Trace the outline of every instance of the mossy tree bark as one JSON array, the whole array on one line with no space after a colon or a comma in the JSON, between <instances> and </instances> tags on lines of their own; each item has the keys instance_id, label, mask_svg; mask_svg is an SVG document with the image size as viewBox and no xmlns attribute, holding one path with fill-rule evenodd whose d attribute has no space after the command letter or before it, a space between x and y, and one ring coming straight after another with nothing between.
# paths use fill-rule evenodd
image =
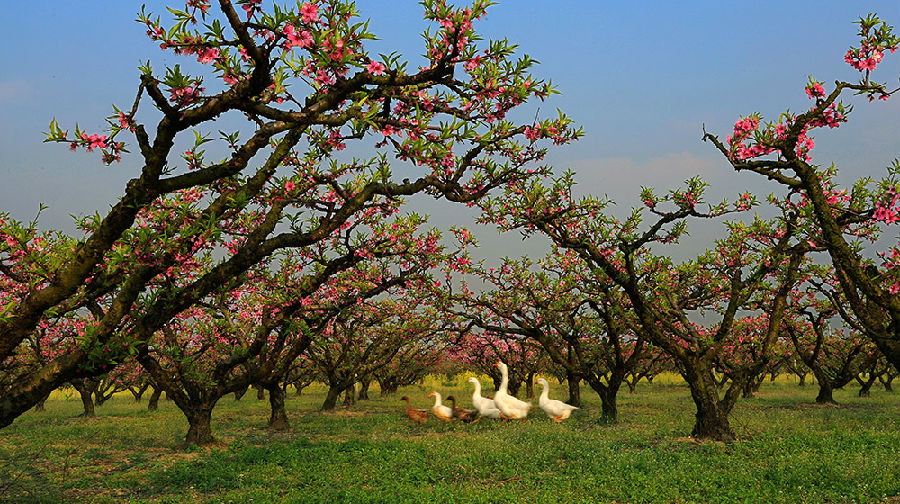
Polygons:
<instances>
[{"instance_id":1,"label":"mossy tree bark","mask_svg":"<svg viewBox=\"0 0 900 504\"><path fill-rule=\"evenodd\" d=\"M283 388L276 386L267 388L269 395L269 399L271 411L270 417L268 423L268 428L276 430L285 430L289 428L289 423L287 417L285 406L285 393Z\"/></svg>"},{"instance_id":2,"label":"mossy tree bark","mask_svg":"<svg viewBox=\"0 0 900 504\"><path fill-rule=\"evenodd\" d=\"M83 408L82 417L95 417L95 410L94 395L99 384L99 380L89 379L85 379L83 380L75 380L71 382L72 385L79 394Z\"/></svg>"},{"instance_id":3,"label":"mossy tree bark","mask_svg":"<svg viewBox=\"0 0 900 504\"><path fill-rule=\"evenodd\" d=\"M148 401L148 411L158 411L158 404L160 397L162 393L162 388L153 387L151 395Z\"/></svg>"},{"instance_id":4,"label":"mossy tree bark","mask_svg":"<svg viewBox=\"0 0 900 504\"><path fill-rule=\"evenodd\" d=\"M567 402L573 406L582 407L581 394L581 379L576 375L567 372L567 382L569 398Z\"/></svg>"},{"instance_id":5,"label":"mossy tree bark","mask_svg":"<svg viewBox=\"0 0 900 504\"><path fill-rule=\"evenodd\" d=\"M185 444L189 446L192 445L204 445L209 444L215 441L212 433L211 422L211 414L215 403L210 404L201 404L183 411L189 423L188 431L185 437Z\"/></svg>"}]
</instances>

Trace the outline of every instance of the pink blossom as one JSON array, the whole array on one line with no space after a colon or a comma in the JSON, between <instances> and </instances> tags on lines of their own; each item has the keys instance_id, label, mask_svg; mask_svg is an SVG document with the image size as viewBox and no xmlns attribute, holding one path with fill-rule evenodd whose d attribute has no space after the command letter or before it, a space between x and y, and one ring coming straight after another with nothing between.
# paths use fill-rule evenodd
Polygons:
<instances>
[{"instance_id":1,"label":"pink blossom","mask_svg":"<svg viewBox=\"0 0 900 504\"><path fill-rule=\"evenodd\" d=\"M122 112L118 112L118 119L121 129L133 129L131 118Z\"/></svg>"},{"instance_id":2,"label":"pink blossom","mask_svg":"<svg viewBox=\"0 0 900 504\"><path fill-rule=\"evenodd\" d=\"M819 83L814 83L806 86L805 91L809 98L822 98L826 95L823 86Z\"/></svg>"},{"instance_id":3,"label":"pink blossom","mask_svg":"<svg viewBox=\"0 0 900 504\"><path fill-rule=\"evenodd\" d=\"M99 148L104 149L107 147L106 140L107 139L106 135L92 135L88 136L86 133L82 133L82 139L89 144L86 147L89 152L95 148Z\"/></svg>"},{"instance_id":4,"label":"pink blossom","mask_svg":"<svg viewBox=\"0 0 900 504\"><path fill-rule=\"evenodd\" d=\"M198 57L198 61L205 64L216 60L219 56L219 50L216 48L209 48L199 52Z\"/></svg>"},{"instance_id":5,"label":"pink blossom","mask_svg":"<svg viewBox=\"0 0 900 504\"><path fill-rule=\"evenodd\" d=\"M248 0L242 7L247 13L247 20L251 19L256 11L260 10L259 6L262 2L262 0Z\"/></svg>"},{"instance_id":6,"label":"pink blossom","mask_svg":"<svg viewBox=\"0 0 900 504\"><path fill-rule=\"evenodd\" d=\"M318 16L318 6L313 3L306 3L300 8L300 12L302 19L305 23L315 23L319 21Z\"/></svg>"},{"instance_id":7,"label":"pink blossom","mask_svg":"<svg viewBox=\"0 0 900 504\"><path fill-rule=\"evenodd\" d=\"M367 72L377 75L381 75L385 71L386 67L381 63L373 60L366 66Z\"/></svg>"},{"instance_id":8,"label":"pink blossom","mask_svg":"<svg viewBox=\"0 0 900 504\"><path fill-rule=\"evenodd\" d=\"M201 12L205 14L209 10L210 6L209 5L208 0L187 0L186 5L197 9L201 10Z\"/></svg>"},{"instance_id":9,"label":"pink blossom","mask_svg":"<svg viewBox=\"0 0 900 504\"><path fill-rule=\"evenodd\" d=\"M307 30L297 31L293 25L287 25L282 29L287 38L287 42L285 44L285 50L290 50L294 47L304 48L313 45L313 39L310 33Z\"/></svg>"}]
</instances>

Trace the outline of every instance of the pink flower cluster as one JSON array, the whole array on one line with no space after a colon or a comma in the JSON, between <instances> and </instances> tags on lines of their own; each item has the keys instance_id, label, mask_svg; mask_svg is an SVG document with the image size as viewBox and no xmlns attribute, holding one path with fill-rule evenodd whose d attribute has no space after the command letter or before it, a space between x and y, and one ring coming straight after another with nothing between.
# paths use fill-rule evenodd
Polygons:
<instances>
[{"instance_id":1,"label":"pink flower cluster","mask_svg":"<svg viewBox=\"0 0 900 504\"><path fill-rule=\"evenodd\" d=\"M329 56L332 61L340 61L346 56L350 55L353 51L343 38L337 38L333 40L329 38L323 41L322 44L323 49L329 53Z\"/></svg>"},{"instance_id":2,"label":"pink flower cluster","mask_svg":"<svg viewBox=\"0 0 900 504\"><path fill-rule=\"evenodd\" d=\"M796 148L796 153L798 157L808 162L811 161L811 157L808 153L815 147L815 143L813 138L807 136L808 129L806 128L799 133Z\"/></svg>"},{"instance_id":3,"label":"pink flower cluster","mask_svg":"<svg viewBox=\"0 0 900 504\"><path fill-rule=\"evenodd\" d=\"M255 13L261 11L260 5L262 2L262 0L246 0L246 4L245 2L242 7L246 11L248 21L252 18Z\"/></svg>"},{"instance_id":4,"label":"pink flower cluster","mask_svg":"<svg viewBox=\"0 0 900 504\"><path fill-rule=\"evenodd\" d=\"M303 30L298 30L292 25L288 24L282 29L287 39L284 46L284 50L288 51L295 47L302 48L313 46L313 38L309 31Z\"/></svg>"},{"instance_id":5,"label":"pink flower cluster","mask_svg":"<svg viewBox=\"0 0 900 504\"><path fill-rule=\"evenodd\" d=\"M215 48L207 48L198 52L198 61L203 64L212 62L216 60L220 57L219 49Z\"/></svg>"},{"instance_id":6,"label":"pink flower cluster","mask_svg":"<svg viewBox=\"0 0 900 504\"><path fill-rule=\"evenodd\" d=\"M888 193L889 201L886 203L881 201L876 204L876 208L873 214L873 218L878 221L884 222L888 224L892 224L900 221L900 216L898 216L898 202L900 202L900 195L892 188Z\"/></svg>"},{"instance_id":7,"label":"pink flower cluster","mask_svg":"<svg viewBox=\"0 0 900 504\"><path fill-rule=\"evenodd\" d=\"M822 112L822 118L813 120L808 123L809 128L823 127L826 126L830 128L835 128L839 126L841 122L846 120L845 116L836 110L836 105L833 103Z\"/></svg>"},{"instance_id":8,"label":"pink flower cluster","mask_svg":"<svg viewBox=\"0 0 900 504\"><path fill-rule=\"evenodd\" d=\"M816 82L812 82L806 86L805 91L809 98L825 98L825 92L823 87L820 83Z\"/></svg>"},{"instance_id":9,"label":"pink flower cluster","mask_svg":"<svg viewBox=\"0 0 900 504\"><path fill-rule=\"evenodd\" d=\"M881 257L883 268L888 272L896 272L900 267L900 251L897 247L893 247L889 252L880 252L877 254ZM894 280L892 284L888 286L888 291L892 294L897 294L900 290L900 282L897 281L896 276L894 276Z\"/></svg>"},{"instance_id":10,"label":"pink flower cluster","mask_svg":"<svg viewBox=\"0 0 900 504\"><path fill-rule=\"evenodd\" d=\"M675 203L682 207L694 207L698 200L697 195L692 192L686 192L682 193L675 193L674 198Z\"/></svg>"},{"instance_id":11,"label":"pink flower cluster","mask_svg":"<svg viewBox=\"0 0 900 504\"><path fill-rule=\"evenodd\" d=\"M733 131L733 135L730 135L725 139L730 149L730 156L734 159L745 159L757 157L771 153L774 149L757 144L744 144L757 130L759 126L759 116L752 115L745 118L740 118L735 124Z\"/></svg>"},{"instance_id":12,"label":"pink flower cluster","mask_svg":"<svg viewBox=\"0 0 900 504\"><path fill-rule=\"evenodd\" d=\"M127 129L131 131L135 130L134 122L130 115L127 115L122 112L118 112L118 116L117 117L119 124L122 129Z\"/></svg>"},{"instance_id":13,"label":"pink flower cluster","mask_svg":"<svg viewBox=\"0 0 900 504\"><path fill-rule=\"evenodd\" d=\"M859 49L850 48L845 55L845 61L851 66L859 71L870 71L875 70L877 66L883 58L884 54L883 48L872 44L873 40L863 41ZM892 53L896 50L896 46L888 48Z\"/></svg>"},{"instance_id":14,"label":"pink flower cluster","mask_svg":"<svg viewBox=\"0 0 900 504\"><path fill-rule=\"evenodd\" d=\"M370 73L377 75L381 75L385 71L386 67L382 63L371 60L369 64L366 66L366 70Z\"/></svg>"},{"instance_id":15,"label":"pink flower cluster","mask_svg":"<svg viewBox=\"0 0 900 504\"><path fill-rule=\"evenodd\" d=\"M199 98L204 89L203 87L186 86L179 88L174 88L170 89L170 100L179 108L196 102Z\"/></svg>"},{"instance_id":16,"label":"pink flower cluster","mask_svg":"<svg viewBox=\"0 0 900 504\"><path fill-rule=\"evenodd\" d=\"M730 150L729 156L733 159L743 160L763 156L779 150L774 147L760 142L770 142L784 139L787 134L789 125L795 120L796 116L789 117L787 125L782 123L768 126L760 139L754 142L750 139L757 131L759 127L759 116L752 115L738 120L735 125L733 135L727 136L726 141ZM808 121L804 128L798 134L795 151L798 157L807 162L811 161L810 151L815 147L815 140L808 136L809 129L823 127L835 128L839 127L841 123L846 121L846 117L838 110L836 104L832 103L821 112L819 117ZM806 87L807 94L813 97L825 96L820 84L814 83Z\"/></svg>"},{"instance_id":17,"label":"pink flower cluster","mask_svg":"<svg viewBox=\"0 0 900 504\"><path fill-rule=\"evenodd\" d=\"M186 6L195 9L199 9L203 14L207 13L210 7L209 0L186 0Z\"/></svg>"},{"instance_id":18,"label":"pink flower cluster","mask_svg":"<svg viewBox=\"0 0 900 504\"><path fill-rule=\"evenodd\" d=\"M99 135L95 134L90 136L85 133L82 133L81 137L85 144L87 151L90 152L95 148L103 149L107 148L107 135Z\"/></svg>"},{"instance_id":19,"label":"pink flower cluster","mask_svg":"<svg viewBox=\"0 0 900 504\"><path fill-rule=\"evenodd\" d=\"M303 21L308 24L312 24L319 21L318 16L318 5L312 2L308 2L301 6L300 11L301 16Z\"/></svg>"}]
</instances>

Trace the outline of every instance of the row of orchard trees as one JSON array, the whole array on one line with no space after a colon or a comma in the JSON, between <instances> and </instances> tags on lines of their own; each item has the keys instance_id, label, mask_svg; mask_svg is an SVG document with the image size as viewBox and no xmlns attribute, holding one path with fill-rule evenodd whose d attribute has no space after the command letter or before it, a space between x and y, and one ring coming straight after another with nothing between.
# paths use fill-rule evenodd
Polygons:
<instances>
[{"instance_id":1,"label":"row of orchard trees","mask_svg":"<svg viewBox=\"0 0 900 504\"><path fill-rule=\"evenodd\" d=\"M797 355L815 370L836 320L873 343L892 366L900 365L900 305L896 246L872 261L860 251L900 210L895 167L884 181L862 180L846 191L834 181L835 171L810 164L811 130L846 122L849 110L837 100L848 91L883 99L893 94L869 75L898 41L887 25L872 17L860 21L862 45L847 52L847 61L863 73L859 83L837 82L830 93L814 80L805 88L813 104L806 112L763 124L758 114L739 119L725 143L712 134L704 135L736 169L757 172L787 189L768 200L777 218L745 217L758 202L752 194L741 194L734 203L706 204L700 178L660 195L649 187L643 190L644 207L616 219L606 199L573 197L571 173L555 178L544 164L545 143L564 144L582 135L565 116L518 125L507 118L512 110L555 91L529 72L534 62L504 40L482 44L474 28L490 1L455 8L442 0L424 0L423 11L436 28L425 33L427 64L414 70L396 55L372 57L363 46L372 37L349 2L317 0L264 12L260 1L190 1L167 22L142 12L139 18L156 44L200 63L194 74L177 65L159 73L144 64L133 104L111 116L108 135L68 131L51 122L48 140L103 153L104 163L119 161L129 136L142 166L108 214L81 220L82 237L72 237L0 216L0 425L7 425L64 383L76 383L132 366L175 401L189 421L188 443L211 440L210 413L219 399L253 384L269 391L273 426L285 425L283 384L298 372L296 363L315 364L329 388L326 408L353 382L371 380L402 357L439 348L435 339L448 336L473 348L503 350L517 385L537 371L525 364L533 352L545 352L576 395L581 381L599 393L606 418L616 418L616 394L621 386L665 359L685 378L697 408L694 436L725 440L735 438L727 418L737 399L771 368L779 341L796 341ZM403 197L424 194L481 209L483 222L549 238L555 252L543 260L511 259L492 269L473 264L464 249L473 240L457 230L460 247L451 249L414 214L403 213ZM690 261L674 263L664 252L683 236L690 219L722 219L735 214L714 248ZM222 115L249 120L235 133L220 132L214 123ZM372 156L350 158L347 147L375 148ZM466 283L474 276L487 287L474 290ZM469 352L472 362L486 358L486 352Z\"/></svg>"},{"instance_id":2,"label":"row of orchard trees","mask_svg":"<svg viewBox=\"0 0 900 504\"><path fill-rule=\"evenodd\" d=\"M473 27L491 2L480 0L459 8L438 0L422 1L425 18L433 24L425 34L425 64L415 68L395 54L378 56L367 53L364 43L374 38L350 1L314 0L264 12L261 1L189 0L166 21L142 11L139 16L149 37L162 49L185 57L183 63L157 71L143 64L133 104L115 111L106 134L66 130L53 120L47 138L76 150L101 151L105 163L119 162L129 142L142 167L107 214L81 219L82 237L72 237L0 216L0 426L6 426L62 384L103 374L134 361L175 401L190 421L188 443L210 440L209 415L219 397L253 383L268 389L277 403L279 386L298 356L342 359L341 338L363 328L379 326L380 338L425 338L436 329L423 323L428 311L417 295L431 268L448 260L435 231L418 231L424 221L401 211L404 197L423 194L461 204L473 204L500 188L549 172L533 163L545 156L544 143L565 144L581 135L564 116L521 125L506 118L513 109L555 92L549 84L529 74L534 62L505 40L483 43ZM217 119L245 120L245 126L232 133L221 132ZM397 315L404 304L423 306L415 316ZM348 378L338 373L326 379L337 390ZM352 158L341 151L363 151L372 155ZM357 345L345 352L368 352Z\"/></svg>"},{"instance_id":3,"label":"row of orchard trees","mask_svg":"<svg viewBox=\"0 0 900 504\"><path fill-rule=\"evenodd\" d=\"M847 190L835 182L836 169L811 164L812 130L825 127L834 128L846 121L850 109L838 101L843 94L854 91L871 99L888 99L894 92L869 78L887 51L895 51L899 41L889 26L872 16L859 20L861 44L847 52L846 61L862 73L859 83L837 82L828 94L821 83L811 79L805 90L813 105L803 114L784 113L778 120L762 124L757 113L738 120L725 142L708 133L704 135L736 169L756 172L787 188L767 201L778 217L764 220L761 216L725 221L725 231L713 248L691 260L675 264L664 251L685 234L688 220L717 218L748 211L758 204L754 195L743 193L732 203L706 204L703 197L706 184L695 178L663 194L644 187L641 196L644 206L619 219L613 214L608 201L591 196L574 198L572 173L549 180L529 180L507 186L505 193L485 199L482 221L527 235L541 234L551 241L557 252L534 271L529 261L508 261L498 270L481 271L483 279L497 289L478 296L465 289L458 295L473 323L489 331L520 334L540 343L556 363L588 382L601 395L606 416L615 416L615 392L631 362L625 341L633 342L635 348L648 343L664 351L687 382L697 410L693 436L728 441L735 438L727 417L740 396L768 367L780 336L786 334L796 343L798 357L808 362L825 384L832 380L814 358L830 349L823 343L835 317L849 328L848 342L858 336L870 340L893 367L900 368L900 274L900 248L894 246L872 259L864 253L864 245L874 242L885 225L898 222L900 162L895 161L885 180L862 179ZM595 384L590 345L579 339L580 334L594 335L587 342L611 347L612 371L604 382ZM729 384L723 388L717 382L716 368L725 369ZM821 253L827 253L831 266L819 266ZM823 390L822 400L830 399L830 390Z\"/></svg>"},{"instance_id":4,"label":"row of orchard trees","mask_svg":"<svg viewBox=\"0 0 900 504\"><path fill-rule=\"evenodd\" d=\"M716 336L723 324L720 310L724 299L733 303L735 274L727 277L727 288L713 284L717 269L690 270L697 264L689 263L655 270L646 276L654 275L654 303L680 303L671 309L678 317L666 329L687 355L681 355L651 341L623 292L605 278L591 276L573 252L557 249L537 265L526 259L506 259L499 268L471 269L493 288L475 294L464 285L450 296L459 306L451 310L458 319L480 329L463 339L459 357L469 366L498 378L490 366L499 359L510 364L510 390L515 393L524 381L528 385L536 372L552 373L569 384L569 403L580 404L579 383L586 383L601 399L603 418L615 422L617 415L616 396L624 383L633 391L635 381L666 371L678 371L689 380L691 365L704 367L707 391L720 396L718 405L730 411L738 397L751 397L766 377L791 372L803 380L811 373L820 387L817 402L833 402L832 391L858 379L865 393L879 377L888 389L896 372L851 316L834 308L842 302L837 288L826 284L834 278L830 267L789 261L783 266L797 276L790 290L776 283L754 291L754 298L743 300L740 315L731 315L724 336ZM745 248L729 258L721 247L702 258L716 257L716 264L748 256ZM772 322L772 305L783 302L777 327ZM705 311L706 316L690 316Z\"/></svg>"},{"instance_id":5,"label":"row of orchard trees","mask_svg":"<svg viewBox=\"0 0 900 504\"><path fill-rule=\"evenodd\" d=\"M603 419L616 421L615 395L624 383L632 394L641 379L652 383L657 374L679 372L673 360L663 351L636 338L624 337L617 342L592 335L551 332L549 337L512 319L483 331L470 331L464 334L447 330L436 330L429 322L435 313L422 318L391 302L343 312L313 339L306 352L295 359L287 373L282 374L277 389L254 382L260 400L268 388L273 413L268 426L275 428L287 427L283 398L290 385L299 394L314 381L323 383L328 389L322 409L335 408L339 394L345 393L345 405L367 398L370 385L376 382L382 395L391 395L401 386L414 384L429 374L446 374L450 380L463 371L488 375L498 388L500 377L494 365L499 359L510 364L509 391L532 398L535 375L551 375L569 386L569 403L581 406L580 387L584 382L601 397ZM766 325L765 317L752 316L738 319L733 333L713 366L718 388L730 387L737 369L762 360L757 374L742 382L741 397L752 397L766 380L789 374L803 386L811 375L819 387L817 402L834 402L832 391L857 381L860 395L868 395L872 386L879 382L889 392L898 374L869 339L842 329L818 330L821 326L803 321L788 324L768 355L760 353L759 329ZM153 389L149 409L155 409L161 389L145 369L136 363L117 367L113 372L99 377L72 381L85 403L85 414L92 414L94 404L101 405L115 392L130 391L138 403L145 391ZM233 391L239 401L250 384ZM593 315L569 313L568 317L590 319ZM399 330L411 333L402 339L395 336ZM196 391L201 385L185 381Z\"/></svg>"}]
</instances>

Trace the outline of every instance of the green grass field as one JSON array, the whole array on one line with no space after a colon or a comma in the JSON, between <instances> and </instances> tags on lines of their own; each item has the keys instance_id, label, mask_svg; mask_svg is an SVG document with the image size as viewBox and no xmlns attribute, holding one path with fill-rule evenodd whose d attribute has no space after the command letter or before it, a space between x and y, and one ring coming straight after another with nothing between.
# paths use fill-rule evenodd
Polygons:
<instances>
[{"instance_id":1,"label":"green grass field","mask_svg":"<svg viewBox=\"0 0 900 504\"><path fill-rule=\"evenodd\" d=\"M685 386L672 379L640 385L637 394L620 393L620 422L612 426L599 423L599 401L589 388L582 391L587 406L562 425L553 424L536 406L527 424L484 421L473 425L440 423L432 418L426 425L410 425L398 397L406 392L420 408L430 407L427 392L455 393L468 407L472 391L461 377L454 387L435 381L402 390L396 397L364 401L355 408L328 413L316 412L325 392L313 385L298 399L290 392L287 406L292 429L282 432L265 431L269 405L250 392L239 403L227 396L213 413L213 428L218 442L211 447L184 449L179 447L188 425L173 403L162 400L158 412L145 412L146 402L136 405L128 394L119 394L98 409L96 419L78 418L81 406L75 394L55 393L44 412L29 412L0 433L0 502L150 502L154 503L381 502L620 502L900 502L900 395L874 389L870 398L857 398L855 386L835 393L840 406L815 406L815 385L801 388L790 382L765 383L758 398L739 401L731 421L741 440L733 444L696 443L685 437L692 425L694 409Z\"/></svg>"}]
</instances>

